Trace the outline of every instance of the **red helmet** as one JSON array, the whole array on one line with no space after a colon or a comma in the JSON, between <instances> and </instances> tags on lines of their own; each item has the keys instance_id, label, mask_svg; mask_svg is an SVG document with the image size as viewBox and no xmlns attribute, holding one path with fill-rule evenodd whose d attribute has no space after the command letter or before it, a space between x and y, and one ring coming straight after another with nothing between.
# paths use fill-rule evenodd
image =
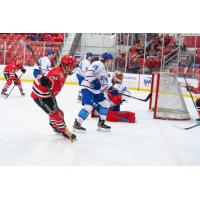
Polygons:
<instances>
[{"instance_id":1,"label":"red helmet","mask_svg":"<svg viewBox=\"0 0 200 200\"><path fill-rule=\"evenodd\" d=\"M61 58L61 64L64 66L70 66L74 67L76 65L76 61L74 57L73 56L65 55Z\"/></svg>"}]
</instances>

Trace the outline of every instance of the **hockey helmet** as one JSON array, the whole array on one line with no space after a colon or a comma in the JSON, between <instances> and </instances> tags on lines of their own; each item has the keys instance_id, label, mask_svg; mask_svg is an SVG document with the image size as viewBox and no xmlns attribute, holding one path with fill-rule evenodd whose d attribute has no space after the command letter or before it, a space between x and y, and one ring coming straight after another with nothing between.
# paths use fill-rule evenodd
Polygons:
<instances>
[{"instance_id":1,"label":"hockey helmet","mask_svg":"<svg viewBox=\"0 0 200 200\"><path fill-rule=\"evenodd\" d=\"M73 67L76 65L76 61L74 57L73 56L65 55L61 58L61 63L63 66L67 66L68 68L68 66Z\"/></svg>"},{"instance_id":2,"label":"hockey helmet","mask_svg":"<svg viewBox=\"0 0 200 200\"><path fill-rule=\"evenodd\" d=\"M89 57L93 57L93 53L91 52L87 52L86 55L86 59Z\"/></svg>"},{"instance_id":3,"label":"hockey helmet","mask_svg":"<svg viewBox=\"0 0 200 200\"><path fill-rule=\"evenodd\" d=\"M102 54L100 59L102 60L106 60L113 59L113 57L111 53L108 53L106 52Z\"/></svg>"},{"instance_id":4,"label":"hockey helmet","mask_svg":"<svg viewBox=\"0 0 200 200\"><path fill-rule=\"evenodd\" d=\"M115 71L113 75L113 80L114 82L118 82L121 83L124 77L123 73L120 71Z\"/></svg>"},{"instance_id":5,"label":"hockey helmet","mask_svg":"<svg viewBox=\"0 0 200 200\"><path fill-rule=\"evenodd\" d=\"M54 55L55 53L55 51L51 49L50 48L47 52L48 57L50 55Z\"/></svg>"}]
</instances>

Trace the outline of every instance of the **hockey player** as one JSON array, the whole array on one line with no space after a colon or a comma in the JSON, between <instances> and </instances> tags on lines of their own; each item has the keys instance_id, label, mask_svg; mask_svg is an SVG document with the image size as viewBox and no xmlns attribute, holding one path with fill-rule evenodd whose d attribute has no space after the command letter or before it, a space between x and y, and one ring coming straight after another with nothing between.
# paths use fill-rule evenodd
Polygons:
<instances>
[{"instance_id":1,"label":"hockey player","mask_svg":"<svg viewBox=\"0 0 200 200\"><path fill-rule=\"evenodd\" d=\"M200 94L200 76L198 76L198 86L197 87L191 86L186 86L187 91L190 91L194 93L195 94ZM197 98L195 102L197 110L199 117L199 118L196 119L196 121L200 122L200 102L200 98Z\"/></svg>"},{"instance_id":2,"label":"hockey player","mask_svg":"<svg viewBox=\"0 0 200 200\"><path fill-rule=\"evenodd\" d=\"M76 70L76 76L78 80L80 87L81 85L81 84L84 78L85 74L85 73L90 65L91 65L91 63L93 59L93 54L91 52L87 52L85 57L86 58L82 60ZM78 101L81 101L82 96L81 93L81 89L78 94Z\"/></svg>"},{"instance_id":3,"label":"hockey player","mask_svg":"<svg viewBox=\"0 0 200 200\"><path fill-rule=\"evenodd\" d=\"M92 110L95 105L99 105L99 113L98 130L105 131L110 131L111 127L105 124L105 122L108 110L110 104L108 100L105 98L104 93L107 90L108 86L107 67L112 64L113 57L112 54L108 53L103 53L101 56L100 61L96 61L94 62L90 65L85 73L85 77L81 84L82 86L82 103L83 107L80 111L74 123L73 128L75 132L85 132L86 130L85 128L81 126L83 122L88 116Z\"/></svg>"},{"instance_id":4,"label":"hockey player","mask_svg":"<svg viewBox=\"0 0 200 200\"><path fill-rule=\"evenodd\" d=\"M18 56L16 56L10 64L6 65L6 67L4 69L4 76L6 80L6 82L2 90L1 95L3 95L7 96L6 92L12 83L13 83L18 86L18 87L20 91L21 95L25 95L25 93L23 91L22 85L20 80L16 73L16 72L20 70L21 70L23 74L24 72L25 74L26 70L22 65L21 62L22 62L21 58Z\"/></svg>"},{"instance_id":5,"label":"hockey player","mask_svg":"<svg viewBox=\"0 0 200 200\"><path fill-rule=\"evenodd\" d=\"M134 123L135 121L135 113L128 111L120 111L120 107L123 102L128 102L129 98L127 96L123 96L123 94L126 95L130 95L130 91L127 88L127 87L122 84L123 78L124 78L123 73L119 71L115 71L112 78L110 82L111 82L109 88L108 87L107 97L110 101L110 107L107 116L106 120L108 121L115 122L125 122ZM98 112L99 110L98 106L92 111L91 116L91 117L95 117L98 116Z\"/></svg>"},{"instance_id":6,"label":"hockey player","mask_svg":"<svg viewBox=\"0 0 200 200\"><path fill-rule=\"evenodd\" d=\"M47 56L45 56L41 58L38 60L39 66L35 65L37 66L34 66L34 69L33 74L35 78L39 75L44 74L48 71L50 70L51 65L51 61L55 55L55 52L52 50L48 50L47 52Z\"/></svg>"},{"instance_id":7,"label":"hockey player","mask_svg":"<svg viewBox=\"0 0 200 200\"><path fill-rule=\"evenodd\" d=\"M40 75L34 80L32 94L31 92L31 96L37 105L43 109L49 116L49 122L54 131L60 134L65 137L69 138L71 141L77 137L71 133L68 129L65 123L64 118L64 112L59 108L58 108L55 97L60 91L61 90L68 75L70 75L76 63L75 62L75 58L71 56L67 55L66 55L61 58L61 63L57 66L48 71L45 75Z\"/></svg>"}]
</instances>

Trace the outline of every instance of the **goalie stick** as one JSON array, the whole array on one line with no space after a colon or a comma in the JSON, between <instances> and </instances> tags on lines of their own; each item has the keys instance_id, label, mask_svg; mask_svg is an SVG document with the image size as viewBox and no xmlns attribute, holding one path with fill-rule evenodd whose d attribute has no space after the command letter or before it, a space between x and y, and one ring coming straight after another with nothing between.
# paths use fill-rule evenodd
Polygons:
<instances>
[{"instance_id":1,"label":"goalie stick","mask_svg":"<svg viewBox=\"0 0 200 200\"><path fill-rule=\"evenodd\" d=\"M173 125L173 127L183 130L188 130L194 128L198 126L200 126L200 123L187 127L179 127L175 125Z\"/></svg>"},{"instance_id":2,"label":"goalie stick","mask_svg":"<svg viewBox=\"0 0 200 200\"><path fill-rule=\"evenodd\" d=\"M118 93L124 96L126 96L140 101L147 102L152 95L152 93L148 93L150 94L144 99L139 98L132 96L121 93Z\"/></svg>"},{"instance_id":3,"label":"goalie stick","mask_svg":"<svg viewBox=\"0 0 200 200\"><path fill-rule=\"evenodd\" d=\"M135 99L141 101L147 102L152 95L152 93L148 93L150 94L144 99L139 98L129 95L119 92L118 89L111 87L111 88L107 90L111 91L116 92L119 94L124 95L122 96L127 96L127 97Z\"/></svg>"}]
</instances>

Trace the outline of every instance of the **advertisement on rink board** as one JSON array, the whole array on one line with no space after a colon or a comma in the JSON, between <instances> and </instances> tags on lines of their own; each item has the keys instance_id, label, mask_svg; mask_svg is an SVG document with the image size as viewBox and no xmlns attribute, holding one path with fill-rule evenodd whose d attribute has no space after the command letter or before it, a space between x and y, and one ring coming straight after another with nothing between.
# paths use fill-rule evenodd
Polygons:
<instances>
[{"instance_id":1,"label":"advertisement on rink board","mask_svg":"<svg viewBox=\"0 0 200 200\"><path fill-rule=\"evenodd\" d=\"M137 90L150 91L151 87L152 76L150 75L124 73L124 77L123 84L129 88L135 90ZM22 77L22 81L25 81L30 82L34 80L33 73L33 67L28 66L26 67L25 67L27 71L26 72ZM68 84L76 85L78 84L77 79L75 74L68 76L67 81ZM5 65L1 65L0 68L0 80L4 80L3 71ZM191 85L197 86L197 80L195 79L188 79L188 83ZM181 88L182 88L185 86L185 82L183 78L179 78L179 80ZM109 71L111 78L113 73ZM18 75L20 75L20 72L18 72Z\"/></svg>"}]
</instances>

